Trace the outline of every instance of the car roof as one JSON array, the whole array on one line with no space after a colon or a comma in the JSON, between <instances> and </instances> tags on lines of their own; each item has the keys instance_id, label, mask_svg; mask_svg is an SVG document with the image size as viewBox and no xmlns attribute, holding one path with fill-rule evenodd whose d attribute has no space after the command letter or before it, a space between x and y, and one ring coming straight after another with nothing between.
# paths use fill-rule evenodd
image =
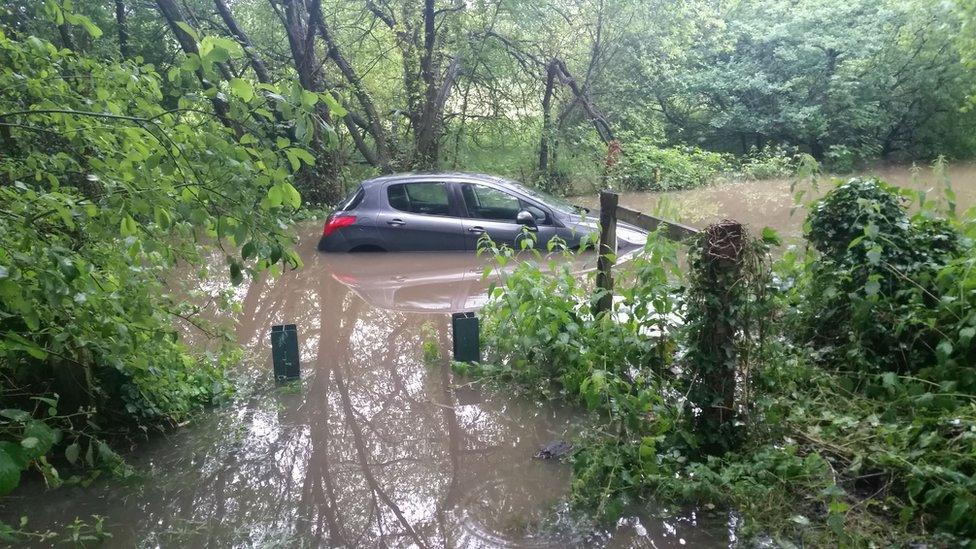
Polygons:
<instances>
[{"instance_id":1,"label":"car roof","mask_svg":"<svg viewBox=\"0 0 976 549\"><path fill-rule=\"evenodd\" d=\"M525 190L522 185L513 181L497 176L480 173L456 172L407 172L376 177L362 182L362 187L368 189L382 184L393 183L427 181L434 180L439 181L480 182L489 183L516 191Z\"/></svg>"}]
</instances>

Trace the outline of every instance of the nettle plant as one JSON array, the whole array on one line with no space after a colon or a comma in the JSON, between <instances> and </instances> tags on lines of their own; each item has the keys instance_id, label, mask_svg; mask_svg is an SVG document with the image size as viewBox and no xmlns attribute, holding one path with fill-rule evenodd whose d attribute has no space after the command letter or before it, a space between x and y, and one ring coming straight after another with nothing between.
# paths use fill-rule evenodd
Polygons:
<instances>
[{"instance_id":1,"label":"nettle plant","mask_svg":"<svg viewBox=\"0 0 976 549\"><path fill-rule=\"evenodd\" d=\"M681 302L676 284L678 271L677 246L656 234L649 241L644 254L633 260L630 271L620 273L620 296L609 313L593 314L593 287L570 269L572 254L545 262L538 253L534 261L522 260L491 292L491 298L482 313L485 362L481 365L455 365L459 372L516 384L536 394L578 402L594 413L596 424L583 435L573 458L573 499L602 517L616 517L650 479L671 474L663 463L681 458L681 450L695 441L683 427L680 380L672 372L676 348L673 332L680 321ZM497 264L503 268L514 260L512 252L495 250Z\"/></svg>"},{"instance_id":2,"label":"nettle plant","mask_svg":"<svg viewBox=\"0 0 976 549\"><path fill-rule=\"evenodd\" d=\"M216 353L195 352L182 342L174 322L181 318L211 334L219 333L198 316L195 304L170 292L164 280L176 267L201 265L201 243L223 249L231 282L239 285L247 272L301 266L287 225L302 203L292 181L293 174L314 161L304 146L315 129L314 104L334 100L290 85L253 87L244 81L200 89L199 71L208 72L217 61L243 54L234 42L201 38L200 55L172 71L167 95L154 68L131 61L103 63L32 36L14 38L0 33L0 253L0 459L0 495L12 490L26 468L40 468L51 485L61 481L49 458L57 447L68 463L117 463L105 434L177 422L230 388L223 372L240 357L228 337ZM222 122L213 113L214 98L227 107ZM216 300L228 304L227 294Z\"/></svg>"}]
</instances>

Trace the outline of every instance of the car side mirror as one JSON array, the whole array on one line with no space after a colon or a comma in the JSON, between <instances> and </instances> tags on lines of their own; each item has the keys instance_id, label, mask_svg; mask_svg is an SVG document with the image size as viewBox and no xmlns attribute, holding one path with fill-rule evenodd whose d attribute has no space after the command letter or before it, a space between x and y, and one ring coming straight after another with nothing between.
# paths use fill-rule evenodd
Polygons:
<instances>
[{"instance_id":1,"label":"car side mirror","mask_svg":"<svg viewBox=\"0 0 976 549\"><path fill-rule=\"evenodd\" d=\"M517 213L516 218L516 222L521 225L522 225L531 230L537 229L537 223L535 218L532 213L526 210L522 210Z\"/></svg>"}]
</instances>

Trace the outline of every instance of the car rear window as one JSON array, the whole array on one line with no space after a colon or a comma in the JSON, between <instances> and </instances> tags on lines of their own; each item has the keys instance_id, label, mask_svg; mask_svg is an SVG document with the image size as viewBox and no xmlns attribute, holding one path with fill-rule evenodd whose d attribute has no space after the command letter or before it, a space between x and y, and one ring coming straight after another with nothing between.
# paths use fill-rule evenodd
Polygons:
<instances>
[{"instance_id":1,"label":"car rear window","mask_svg":"<svg viewBox=\"0 0 976 549\"><path fill-rule=\"evenodd\" d=\"M345 211L354 210L362 202L365 195L365 191L361 186L345 197L337 208L338 211Z\"/></svg>"},{"instance_id":2,"label":"car rear window","mask_svg":"<svg viewBox=\"0 0 976 549\"><path fill-rule=\"evenodd\" d=\"M388 186L387 193L390 206L397 210L419 214L436 215L450 215L450 208L447 189L445 183L407 183L403 184L395 184Z\"/></svg>"}]
</instances>

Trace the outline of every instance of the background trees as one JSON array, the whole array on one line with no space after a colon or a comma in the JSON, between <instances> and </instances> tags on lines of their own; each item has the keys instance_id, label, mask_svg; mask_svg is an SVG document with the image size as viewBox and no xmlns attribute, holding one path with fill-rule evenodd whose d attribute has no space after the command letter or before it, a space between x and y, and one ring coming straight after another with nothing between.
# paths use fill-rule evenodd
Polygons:
<instances>
[{"instance_id":1,"label":"background trees","mask_svg":"<svg viewBox=\"0 0 976 549\"><path fill-rule=\"evenodd\" d=\"M320 162L299 174L299 184L309 200L332 202L343 192L343 180L390 171L449 168L498 172L565 190L588 180L601 185L608 141L618 139L624 155L666 156L656 150L690 146L742 155L774 145L795 147L842 168L879 158L910 161L942 154L964 158L973 152L973 115L959 110L974 87L973 71L966 67L967 6L917 0L802 0L552 0L529 2L522 0L364 0L355 2L328 0L119 0L109 3L86 0L15 1L2 16L8 26L99 57L143 59L162 73L183 63L181 54L194 55L192 36L230 39L242 47L242 57L217 61L214 72L199 78L219 113L220 95L233 80L266 85L293 80L312 93L335 90L338 109L319 103L309 149ZM47 23L43 13L82 13L105 32L97 39L69 21ZM654 179L647 173L636 173L633 180ZM642 162L623 164L633 171Z\"/></svg>"}]
</instances>

